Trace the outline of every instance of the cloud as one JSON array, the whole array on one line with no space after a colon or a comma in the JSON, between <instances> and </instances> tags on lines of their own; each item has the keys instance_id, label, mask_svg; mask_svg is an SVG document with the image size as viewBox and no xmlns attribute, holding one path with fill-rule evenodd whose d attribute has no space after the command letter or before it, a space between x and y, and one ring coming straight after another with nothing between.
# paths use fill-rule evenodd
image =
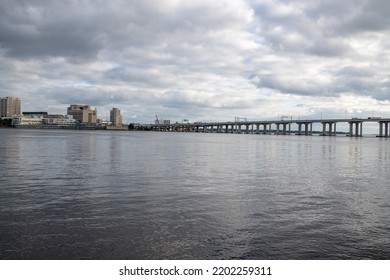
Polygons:
<instances>
[{"instance_id":1,"label":"cloud","mask_svg":"<svg viewBox=\"0 0 390 280\"><path fill-rule=\"evenodd\" d=\"M390 100L388 67L390 61L389 6L385 0L362 1L279 0L181 1L174 0L160 1L145 0L81 1L68 0L62 1L22 1L0 0L0 58L1 96L17 96L21 98L23 109L30 111L45 108L59 108L62 103L65 111L68 103L83 103L101 107L98 111L108 110L110 106L120 106L130 120L135 115L145 122L156 114L171 118L195 118L201 120L231 118L235 115L257 118L270 117L284 111L294 114L311 114L322 110L336 115L350 107L364 112L364 104L371 105L365 110L386 112ZM329 109L328 105L336 103L343 109ZM353 101L364 100L362 107Z\"/></svg>"}]
</instances>

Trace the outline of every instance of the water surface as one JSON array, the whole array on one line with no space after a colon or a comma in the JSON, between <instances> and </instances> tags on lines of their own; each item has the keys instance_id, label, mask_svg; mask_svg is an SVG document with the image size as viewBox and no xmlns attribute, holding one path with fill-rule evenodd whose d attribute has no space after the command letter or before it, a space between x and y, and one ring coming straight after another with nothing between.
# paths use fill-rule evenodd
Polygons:
<instances>
[{"instance_id":1,"label":"water surface","mask_svg":"<svg viewBox=\"0 0 390 280\"><path fill-rule=\"evenodd\" d=\"M247 135L186 133L41 130L0 129L0 259L390 259L390 139L306 136Z\"/></svg>"}]
</instances>

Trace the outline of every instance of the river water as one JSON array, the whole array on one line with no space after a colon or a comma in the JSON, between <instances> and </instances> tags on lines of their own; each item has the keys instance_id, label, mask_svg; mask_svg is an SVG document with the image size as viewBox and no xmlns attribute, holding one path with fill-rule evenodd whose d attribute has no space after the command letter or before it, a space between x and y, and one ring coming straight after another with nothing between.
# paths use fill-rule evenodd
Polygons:
<instances>
[{"instance_id":1,"label":"river water","mask_svg":"<svg viewBox=\"0 0 390 280\"><path fill-rule=\"evenodd\" d=\"M210 134L194 133L85 131L0 129L0 259L390 259L390 139L370 137L357 138L341 137Z\"/></svg>"}]
</instances>

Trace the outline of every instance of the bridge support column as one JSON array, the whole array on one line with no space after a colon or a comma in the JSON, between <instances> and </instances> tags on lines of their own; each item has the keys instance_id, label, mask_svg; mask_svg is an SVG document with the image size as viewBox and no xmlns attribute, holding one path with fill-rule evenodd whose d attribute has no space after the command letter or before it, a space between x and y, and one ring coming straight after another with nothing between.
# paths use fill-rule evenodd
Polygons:
<instances>
[{"instance_id":1,"label":"bridge support column","mask_svg":"<svg viewBox=\"0 0 390 280\"><path fill-rule=\"evenodd\" d=\"M362 137L362 126L363 122L359 121L361 122L348 122L349 124L349 136L351 137L355 136L356 137ZM355 125L355 134L353 128Z\"/></svg>"},{"instance_id":2,"label":"bridge support column","mask_svg":"<svg viewBox=\"0 0 390 280\"><path fill-rule=\"evenodd\" d=\"M302 135L302 123L297 123L298 127L298 133L295 135Z\"/></svg>"},{"instance_id":3,"label":"bridge support column","mask_svg":"<svg viewBox=\"0 0 390 280\"><path fill-rule=\"evenodd\" d=\"M271 134L271 124L263 124L264 129L263 130L263 134ZM269 125L269 130L268 128Z\"/></svg>"},{"instance_id":4,"label":"bridge support column","mask_svg":"<svg viewBox=\"0 0 390 280\"><path fill-rule=\"evenodd\" d=\"M336 136L336 122L322 122L323 128L323 134L322 132L321 136ZM328 124L329 129L327 132L326 128Z\"/></svg>"},{"instance_id":5,"label":"bridge support column","mask_svg":"<svg viewBox=\"0 0 390 280\"><path fill-rule=\"evenodd\" d=\"M305 135L312 135L312 129L313 123L305 123Z\"/></svg>"},{"instance_id":6,"label":"bridge support column","mask_svg":"<svg viewBox=\"0 0 390 280\"><path fill-rule=\"evenodd\" d=\"M291 132L291 124L289 123L282 123L283 128L282 133L284 135L290 134Z\"/></svg>"},{"instance_id":7,"label":"bridge support column","mask_svg":"<svg viewBox=\"0 0 390 280\"><path fill-rule=\"evenodd\" d=\"M386 121L382 121L378 122L379 124L379 135L376 137L384 137L388 138L390 136L389 133L389 124L390 122Z\"/></svg>"},{"instance_id":8,"label":"bridge support column","mask_svg":"<svg viewBox=\"0 0 390 280\"><path fill-rule=\"evenodd\" d=\"M276 125L276 135L279 135L280 133L280 125L278 122Z\"/></svg>"},{"instance_id":9,"label":"bridge support column","mask_svg":"<svg viewBox=\"0 0 390 280\"><path fill-rule=\"evenodd\" d=\"M296 122L298 126L298 131L296 135L312 135L312 123L310 122ZM304 134L303 132L302 125L304 125Z\"/></svg>"},{"instance_id":10,"label":"bridge support column","mask_svg":"<svg viewBox=\"0 0 390 280\"><path fill-rule=\"evenodd\" d=\"M283 126L283 135L286 135L287 133L287 124L282 124Z\"/></svg>"}]
</instances>

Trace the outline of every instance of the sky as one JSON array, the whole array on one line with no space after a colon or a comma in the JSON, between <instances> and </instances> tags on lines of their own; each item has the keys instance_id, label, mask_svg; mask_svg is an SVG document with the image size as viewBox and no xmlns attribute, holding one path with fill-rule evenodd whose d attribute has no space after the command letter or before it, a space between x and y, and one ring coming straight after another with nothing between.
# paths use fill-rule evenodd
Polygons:
<instances>
[{"instance_id":1,"label":"sky","mask_svg":"<svg viewBox=\"0 0 390 280\"><path fill-rule=\"evenodd\" d=\"M297 119L323 118L390 117L390 2L386 0L214 0L166 0L162 1L146 0L61 0L0 0L0 97L13 96L22 99L22 111L47 111L53 114L66 114L66 108L71 104L88 104L97 108L99 118L107 119L113 106L120 108L125 123L153 123L156 115L161 119L198 121L233 121L236 116L252 120L275 120L287 115Z\"/></svg>"}]
</instances>

